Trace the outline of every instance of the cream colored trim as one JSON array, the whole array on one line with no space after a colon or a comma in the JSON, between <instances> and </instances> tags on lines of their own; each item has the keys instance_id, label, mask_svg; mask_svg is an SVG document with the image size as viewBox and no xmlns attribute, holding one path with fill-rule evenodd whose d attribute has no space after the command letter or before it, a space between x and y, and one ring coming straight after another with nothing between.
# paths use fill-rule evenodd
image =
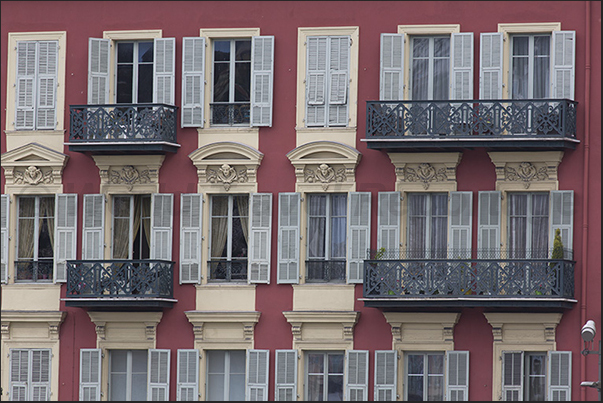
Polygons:
<instances>
[{"instance_id":1,"label":"cream colored trim","mask_svg":"<svg viewBox=\"0 0 603 403\"><path fill-rule=\"evenodd\" d=\"M51 130L37 131L15 130L6 130L6 150L12 150L21 147L30 143L36 143L49 148L58 152L63 152L64 148L65 130Z\"/></svg>"},{"instance_id":2,"label":"cream colored trim","mask_svg":"<svg viewBox=\"0 0 603 403\"><path fill-rule=\"evenodd\" d=\"M259 128L255 127L228 127L230 128L214 127L212 128L209 127L205 128L197 128L198 136L198 147L200 148L215 143L217 138L223 141L238 143L246 145L255 149L259 149Z\"/></svg>"},{"instance_id":3,"label":"cream colored trim","mask_svg":"<svg viewBox=\"0 0 603 403\"><path fill-rule=\"evenodd\" d=\"M255 306L256 296L256 284L214 284L210 283L196 286L196 310L206 312L218 311L227 312L240 312Z\"/></svg>"},{"instance_id":4,"label":"cream colored trim","mask_svg":"<svg viewBox=\"0 0 603 403\"><path fill-rule=\"evenodd\" d=\"M353 349L353 329L361 312L351 311L324 311L284 311L283 314L291 326L293 338L293 344L292 348L301 350L308 349L340 349L344 350Z\"/></svg>"},{"instance_id":5,"label":"cream colored trim","mask_svg":"<svg viewBox=\"0 0 603 403\"><path fill-rule=\"evenodd\" d=\"M357 131L356 127L350 128L337 127L329 128L318 127L312 128L298 127L296 130L297 134L296 141L296 146L298 147L305 144L324 140L325 139L329 139L329 141L341 143L354 148L356 144L356 135Z\"/></svg>"},{"instance_id":6,"label":"cream colored trim","mask_svg":"<svg viewBox=\"0 0 603 403\"><path fill-rule=\"evenodd\" d=\"M355 300L355 284L335 284L331 283L321 284L307 283L302 285L293 284L293 311L322 311L326 307L334 311L353 311Z\"/></svg>"},{"instance_id":7,"label":"cream colored trim","mask_svg":"<svg viewBox=\"0 0 603 403\"><path fill-rule=\"evenodd\" d=\"M13 310L17 312L20 311L34 312L48 310L59 311L60 307L61 284L45 283L14 283L14 262L10 260L13 264L9 264L9 285L2 285L1 301L3 320L5 310L9 311ZM9 252L9 258L15 252ZM22 298L25 294L28 298Z\"/></svg>"},{"instance_id":8,"label":"cream colored trim","mask_svg":"<svg viewBox=\"0 0 603 403\"><path fill-rule=\"evenodd\" d=\"M105 194L134 193L140 194L147 193L159 193L159 171L166 155L91 155L99 169L100 181L100 192Z\"/></svg>"}]
</instances>

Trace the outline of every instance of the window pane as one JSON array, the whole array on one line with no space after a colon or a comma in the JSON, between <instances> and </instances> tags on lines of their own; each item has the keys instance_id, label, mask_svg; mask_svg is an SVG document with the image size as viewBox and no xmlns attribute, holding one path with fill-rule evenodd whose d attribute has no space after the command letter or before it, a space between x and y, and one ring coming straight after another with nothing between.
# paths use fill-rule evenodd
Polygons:
<instances>
[{"instance_id":1,"label":"window pane","mask_svg":"<svg viewBox=\"0 0 603 403\"><path fill-rule=\"evenodd\" d=\"M124 373L118 373L120 374L113 373L110 377L110 401L123 401L127 400L126 393L127 375Z\"/></svg>"},{"instance_id":2,"label":"window pane","mask_svg":"<svg viewBox=\"0 0 603 403\"><path fill-rule=\"evenodd\" d=\"M423 394L423 376L408 376L408 401L424 401Z\"/></svg>"},{"instance_id":3,"label":"window pane","mask_svg":"<svg viewBox=\"0 0 603 403\"><path fill-rule=\"evenodd\" d=\"M433 96L433 100L445 100L449 98L449 71L450 61L447 57L446 59L442 59L434 60L434 73Z\"/></svg>"},{"instance_id":4,"label":"window pane","mask_svg":"<svg viewBox=\"0 0 603 403\"><path fill-rule=\"evenodd\" d=\"M324 386L323 384L324 380L323 379L323 375L308 375L308 401L320 401L324 400L323 397L323 390Z\"/></svg>"},{"instance_id":5,"label":"window pane","mask_svg":"<svg viewBox=\"0 0 603 403\"><path fill-rule=\"evenodd\" d=\"M117 68L117 103L132 103L133 72L133 65L119 65Z\"/></svg>"},{"instance_id":6,"label":"window pane","mask_svg":"<svg viewBox=\"0 0 603 403\"><path fill-rule=\"evenodd\" d=\"M118 43L117 46L117 62L120 63L132 63L134 59L133 58L133 54L134 44L132 43Z\"/></svg>"},{"instance_id":7,"label":"window pane","mask_svg":"<svg viewBox=\"0 0 603 403\"><path fill-rule=\"evenodd\" d=\"M131 401L147 401L147 375L145 370L145 373L139 374L132 374L132 380Z\"/></svg>"},{"instance_id":8,"label":"window pane","mask_svg":"<svg viewBox=\"0 0 603 403\"><path fill-rule=\"evenodd\" d=\"M153 64L143 64L138 66L139 70L138 83L138 98L137 103L149 103L153 102Z\"/></svg>"},{"instance_id":9,"label":"window pane","mask_svg":"<svg viewBox=\"0 0 603 403\"><path fill-rule=\"evenodd\" d=\"M449 57L450 55L450 38L434 38L434 56L437 57Z\"/></svg>"},{"instance_id":10,"label":"window pane","mask_svg":"<svg viewBox=\"0 0 603 403\"><path fill-rule=\"evenodd\" d=\"M409 355L408 358L408 373L411 374L423 374L424 372L424 360L423 355Z\"/></svg>"},{"instance_id":11,"label":"window pane","mask_svg":"<svg viewBox=\"0 0 603 403\"><path fill-rule=\"evenodd\" d=\"M251 63L237 63L235 67L235 102L250 102L250 93L251 71Z\"/></svg>"},{"instance_id":12,"label":"window pane","mask_svg":"<svg viewBox=\"0 0 603 403\"><path fill-rule=\"evenodd\" d=\"M444 359L444 355L428 355L428 373L431 374L443 374Z\"/></svg>"},{"instance_id":13,"label":"window pane","mask_svg":"<svg viewBox=\"0 0 603 403\"><path fill-rule=\"evenodd\" d=\"M429 38L420 38L418 37L413 39L413 58L422 57L428 57L429 55Z\"/></svg>"},{"instance_id":14,"label":"window pane","mask_svg":"<svg viewBox=\"0 0 603 403\"><path fill-rule=\"evenodd\" d=\"M513 37L513 55L522 55L527 56L529 53L529 37L525 36L517 36Z\"/></svg>"},{"instance_id":15,"label":"window pane","mask_svg":"<svg viewBox=\"0 0 603 403\"><path fill-rule=\"evenodd\" d=\"M529 97L528 92L528 59L524 57L525 58L513 58L512 75L513 75L512 82L512 99L525 99Z\"/></svg>"},{"instance_id":16,"label":"window pane","mask_svg":"<svg viewBox=\"0 0 603 403\"><path fill-rule=\"evenodd\" d=\"M153 42L139 42L138 45L138 61L142 63L152 63L153 61Z\"/></svg>"},{"instance_id":17,"label":"window pane","mask_svg":"<svg viewBox=\"0 0 603 403\"><path fill-rule=\"evenodd\" d=\"M321 373L323 372L324 364L324 358L322 354L314 354L310 353L312 354L308 354L308 373Z\"/></svg>"},{"instance_id":18,"label":"window pane","mask_svg":"<svg viewBox=\"0 0 603 403\"><path fill-rule=\"evenodd\" d=\"M328 372L331 374L343 374L344 357L343 354L329 354L328 357Z\"/></svg>"},{"instance_id":19,"label":"window pane","mask_svg":"<svg viewBox=\"0 0 603 403\"><path fill-rule=\"evenodd\" d=\"M229 64L223 63L214 63L214 75L213 102L229 102L229 94L230 72L230 68Z\"/></svg>"},{"instance_id":20,"label":"window pane","mask_svg":"<svg viewBox=\"0 0 603 403\"><path fill-rule=\"evenodd\" d=\"M235 42L236 53L235 60L238 61L250 61L251 59L251 41L249 40L239 40Z\"/></svg>"},{"instance_id":21,"label":"window pane","mask_svg":"<svg viewBox=\"0 0 603 403\"><path fill-rule=\"evenodd\" d=\"M534 55L537 56L549 56L550 54L550 36L546 35L548 36L538 36L534 37Z\"/></svg>"},{"instance_id":22,"label":"window pane","mask_svg":"<svg viewBox=\"0 0 603 403\"><path fill-rule=\"evenodd\" d=\"M428 85L429 75L428 68L429 64L428 60L424 59L420 59L416 60L413 60L412 70L412 100L428 100Z\"/></svg>"},{"instance_id":23,"label":"window pane","mask_svg":"<svg viewBox=\"0 0 603 403\"><path fill-rule=\"evenodd\" d=\"M534 86L533 90L534 94L534 98L539 99L544 98L548 98L549 91L550 71L550 57L536 57L534 63Z\"/></svg>"},{"instance_id":24,"label":"window pane","mask_svg":"<svg viewBox=\"0 0 603 403\"><path fill-rule=\"evenodd\" d=\"M428 379L428 393L427 400L432 401L443 401L443 376L430 376Z\"/></svg>"},{"instance_id":25,"label":"window pane","mask_svg":"<svg viewBox=\"0 0 603 403\"><path fill-rule=\"evenodd\" d=\"M327 401L343 401L343 375L330 375L328 378L328 392Z\"/></svg>"},{"instance_id":26,"label":"window pane","mask_svg":"<svg viewBox=\"0 0 603 403\"><path fill-rule=\"evenodd\" d=\"M230 41L214 41L214 61L229 61L230 59Z\"/></svg>"}]
</instances>

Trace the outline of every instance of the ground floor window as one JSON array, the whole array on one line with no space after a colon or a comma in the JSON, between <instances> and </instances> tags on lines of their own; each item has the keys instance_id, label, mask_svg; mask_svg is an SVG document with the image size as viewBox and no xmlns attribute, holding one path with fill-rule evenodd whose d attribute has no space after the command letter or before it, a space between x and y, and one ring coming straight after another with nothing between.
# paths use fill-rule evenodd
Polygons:
<instances>
[{"instance_id":1,"label":"ground floor window","mask_svg":"<svg viewBox=\"0 0 603 403\"><path fill-rule=\"evenodd\" d=\"M111 401L143 401L147 400L147 368L148 350L110 350L109 396Z\"/></svg>"},{"instance_id":2,"label":"ground floor window","mask_svg":"<svg viewBox=\"0 0 603 403\"><path fill-rule=\"evenodd\" d=\"M407 355L406 360L406 370L407 398L404 400L415 401L422 401L426 400L433 401L444 401L444 354L435 352L433 353L412 353Z\"/></svg>"},{"instance_id":3,"label":"ground floor window","mask_svg":"<svg viewBox=\"0 0 603 403\"><path fill-rule=\"evenodd\" d=\"M45 401L50 400L51 349L10 349L10 383L9 398L13 401Z\"/></svg>"},{"instance_id":4,"label":"ground floor window","mask_svg":"<svg viewBox=\"0 0 603 403\"><path fill-rule=\"evenodd\" d=\"M306 355L306 392L307 400L312 401L343 401L344 371L344 352L308 352Z\"/></svg>"},{"instance_id":5,"label":"ground floor window","mask_svg":"<svg viewBox=\"0 0 603 403\"><path fill-rule=\"evenodd\" d=\"M211 350L207 352L207 400L212 401L245 401L245 395L246 350Z\"/></svg>"}]
</instances>

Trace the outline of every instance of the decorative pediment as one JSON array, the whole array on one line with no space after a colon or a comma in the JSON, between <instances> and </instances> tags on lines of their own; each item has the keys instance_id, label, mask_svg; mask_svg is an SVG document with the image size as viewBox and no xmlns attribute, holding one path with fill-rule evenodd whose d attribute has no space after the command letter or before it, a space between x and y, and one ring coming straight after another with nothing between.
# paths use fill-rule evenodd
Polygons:
<instances>
[{"instance_id":1,"label":"decorative pediment","mask_svg":"<svg viewBox=\"0 0 603 403\"><path fill-rule=\"evenodd\" d=\"M456 168L460 161L462 153L392 153L388 155L395 167L396 179L396 191L456 191Z\"/></svg>"},{"instance_id":2,"label":"decorative pediment","mask_svg":"<svg viewBox=\"0 0 603 403\"><path fill-rule=\"evenodd\" d=\"M37 143L31 143L2 154L2 167L4 170L6 181L7 193L18 193L22 192L35 193L58 193L62 192L62 173L69 157L65 154L53 150Z\"/></svg>"},{"instance_id":3,"label":"decorative pediment","mask_svg":"<svg viewBox=\"0 0 603 403\"><path fill-rule=\"evenodd\" d=\"M159 190L159 170L165 157L164 155L130 155L126 156L116 155L92 155L94 160L99 169L99 173L101 181L100 189L101 193L157 193Z\"/></svg>"},{"instance_id":4,"label":"decorative pediment","mask_svg":"<svg viewBox=\"0 0 603 403\"><path fill-rule=\"evenodd\" d=\"M496 173L496 189L516 191L525 190L556 190L558 187L558 181L557 176L558 166L562 159L563 155L563 151L557 151L553 152L490 152L489 155L495 167Z\"/></svg>"}]
</instances>

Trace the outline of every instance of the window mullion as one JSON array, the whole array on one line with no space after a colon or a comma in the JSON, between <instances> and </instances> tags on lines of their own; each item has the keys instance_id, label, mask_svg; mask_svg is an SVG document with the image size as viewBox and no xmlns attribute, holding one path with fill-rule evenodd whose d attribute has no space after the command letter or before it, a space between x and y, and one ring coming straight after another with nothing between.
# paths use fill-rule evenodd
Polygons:
<instances>
[{"instance_id":1,"label":"window mullion","mask_svg":"<svg viewBox=\"0 0 603 403\"><path fill-rule=\"evenodd\" d=\"M234 199L232 195L228 195L228 200L227 225L227 260L232 260L232 255L233 221L233 217Z\"/></svg>"}]
</instances>

